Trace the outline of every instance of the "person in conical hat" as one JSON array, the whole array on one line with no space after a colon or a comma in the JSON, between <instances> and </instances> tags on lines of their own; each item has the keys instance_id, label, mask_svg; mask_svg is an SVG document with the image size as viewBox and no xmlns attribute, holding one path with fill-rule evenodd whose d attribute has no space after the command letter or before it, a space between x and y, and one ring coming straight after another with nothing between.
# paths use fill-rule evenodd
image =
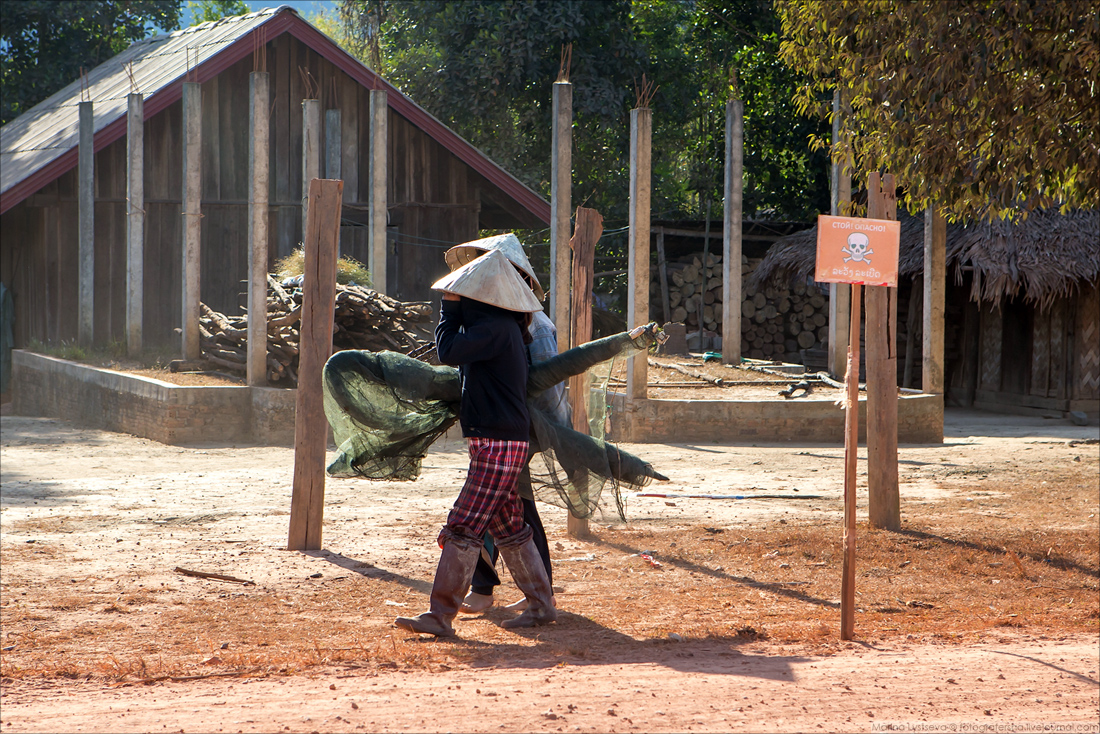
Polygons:
<instances>
[{"instance_id":1,"label":"person in conical hat","mask_svg":"<svg viewBox=\"0 0 1100 734\"><path fill-rule=\"evenodd\" d=\"M532 340L528 331L532 312L541 311L541 304L505 255L495 250L469 261L431 286L442 292L441 317L435 334L437 353L440 363L460 368L461 392L459 419L471 458L467 478L439 536L441 554L431 592L429 611L412 618L397 617L395 625L412 631L447 637L454 635L452 623L467 592L482 546L482 536L489 530L528 604L521 616L503 622L504 627L531 627L556 621L549 580L527 524L517 490L517 480L528 459L530 418L526 404L528 365L524 346Z\"/></svg>"},{"instance_id":2,"label":"person in conical hat","mask_svg":"<svg viewBox=\"0 0 1100 734\"><path fill-rule=\"evenodd\" d=\"M517 236L513 233L501 234L460 244L446 251L444 255L445 261L452 271L489 251L500 251L517 268L540 302L545 299L545 293Z\"/></svg>"},{"instance_id":3,"label":"person in conical hat","mask_svg":"<svg viewBox=\"0 0 1100 734\"><path fill-rule=\"evenodd\" d=\"M447 250L444 257L447 264L453 270L490 251L500 251L519 272L540 301L544 299L545 294L518 238L512 233L466 242ZM494 590L501 582L496 570L498 554L492 535L486 534L483 550L476 565L469 592L461 607L463 613L481 613L495 603ZM535 541L552 587L553 575L549 547L545 531L535 502L529 466L525 466L518 483L518 491L523 504L525 521L532 529ZM557 331L552 320L541 310L534 313L529 329L532 339L526 349L529 364L542 363L558 354ZM569 409L565 399L565 386L563 382L556 384L534 399L532 405L544 411L549 417L565 427L570 425ZM521 611L527 607L525 598L507 606L510 610Z\"/></svg>"}]
</instances>

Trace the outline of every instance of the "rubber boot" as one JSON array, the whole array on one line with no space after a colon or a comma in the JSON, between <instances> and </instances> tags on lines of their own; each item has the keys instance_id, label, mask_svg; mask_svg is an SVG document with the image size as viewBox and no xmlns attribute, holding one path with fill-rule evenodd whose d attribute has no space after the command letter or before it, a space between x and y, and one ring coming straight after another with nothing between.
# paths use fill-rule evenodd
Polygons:
<instances>
[{"instance_id":1,"label":"rubber boot","mask_svg":"<svg viewBox=\"0 0 1100 734\"><path fill-rule=\"evenodd\" d=\"M528 601L527 608L519 617L502 622L502 628L521 628L545 625L556 621L557 613L552 601L553 594L543 561L533 540L529 538L524 544L504 546L498 543L498 547L511 574L513 579Z\"/></svg>"},{"instance_id":2,"label":"rubber boot","mask_svg":"<svg viewBox=\"0 0 1100 734\"><path fill-rule=\"evenodd\" d=\"M429 634L439 637L451 637L455 635L452 623L467 592L480 551L480 542L457 540L453 537L445 540L430 596L430 611L411 618L397 617L394 622L397 626L410 631Z\"/></svg>"}]
</instances>

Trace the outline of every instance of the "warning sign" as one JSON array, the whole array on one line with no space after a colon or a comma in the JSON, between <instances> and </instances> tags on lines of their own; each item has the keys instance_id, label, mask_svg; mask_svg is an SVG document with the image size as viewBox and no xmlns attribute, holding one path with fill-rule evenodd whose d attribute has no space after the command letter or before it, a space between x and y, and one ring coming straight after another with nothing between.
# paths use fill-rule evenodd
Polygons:
<instances>
[{"instance_id":1,"label":"warning sign","mask_svg":"<svg viewBox=\"0 0 1100 734\"><path fill-rule=\"evenodd\" d=\"M847 283L874 286L896 286L898 265L900 234L900 225L898 221L820 215L818 221L817 256L815 278L817 282Z\"/></svg>"}]
</instances>

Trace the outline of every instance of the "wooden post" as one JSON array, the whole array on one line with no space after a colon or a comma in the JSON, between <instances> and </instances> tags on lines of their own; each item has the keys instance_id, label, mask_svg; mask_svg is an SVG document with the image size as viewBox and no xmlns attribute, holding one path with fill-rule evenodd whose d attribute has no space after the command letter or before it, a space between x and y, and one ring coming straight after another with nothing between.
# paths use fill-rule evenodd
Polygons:
<instances>
[{"instance_id":1,"label":"wooden post","mask_svg":"<svg viewBox=\"0 0 1100 734\"><path fill-rule=\"evenodd\" d=\"M725 187L723 219L723 287L722 358L725 364L739 365L741 361L742 244L743 194L743 102L737 98L727 101L726 116L726 142Z\"/></svg>"},{"instance_id":2,"label":"wooden post","mask_svg":"<svg viewBox=\"0 0 1100 734\"><path fill-rule=\"evenodd\" d=\"M572 286L571 296L572 330L570 345L579 346L592 340L592 305L593 271L595 246L603 232L603 218L596 210L579 207L576 211L576 224L570 246L572 253ZM569 389L572 400L572 428L577 431L589 435L587 404L590 390L589 373L586 371L569 379ZM567 516L567 531L571 536L580 538L588 534L588 518L576 518L570 512Z\"/></svg>"},{"instance_id":3,"label":"wooden post","mask_svg":"<svg viewBox=\"0 0 1100 734\"><path fill-rule=\"evenodd\" d=\"M126 332L127 336L127 352L132 357L137 356L143 348L144 236L144 220L145 212L143 178L144 165L143 148L144 119L143 112L143 94L132 93L127 96L127 266Z\"/></svg>"},{"instance_id":4,"label":"wooden post","mask_svg":"<svg viewBox=\"0 0 1100 734\"><path fill-rule=\"evenodd\" d=\"M305 258L295 430L295 457L288 543L288 550L317 550L321 548L324 498L325 460L328 426L323 407L322 370L331 353L336 274L336 252L339 230L343 182L314 178L309 191L310 229L303 244Z\"/></svg>"},{"instance_id":5,"label":"wooden post","mask_svg":"<svg viewBox=\"0 0 1100 734\"><path fill-rule=\"evenodd\" d=\"M827 369L834 378L840 377L850 338L849 318L851 285L842 283L829 283L829 343ZM831 164L831 204L830 211L833 216L847 215L847 207L851 200L850 158L846 158L843 162ZM834 149L838 146L843 129L843 117L847 109L839 89L834 92L832 138Z\"/></svg>"},{"instance_id":6,"label":"wooden post","mask_svg":"<svg viewBox=\"0 0 1100 734\"><path fill-rule=\"evenodd\" d=\"M247 382L250 386L265 386L267 382L267 308L269 185L270 82L268 72L250 72L249 100L250 141L249 154L249 220L248 229L249 251Z\"/></svg>"},{"instance_id":7,"label":"wooden post","mask_svg":"<svg viewBox=\"0 0 1100 734\"><path fill-rule=\"evenodd\" d=\"M867 322L865 330L867 377L867 420L869 521L872 527L900 531L900 502L898 484L897 420L898 407L896 337L896 289L883 286L867 287L866 304ZM896 200L894 175L884 175L880 186L879 174L875 171L868 179L868 218L896 220ZM856 339L854 330L852 341Z\"/></svg>"},{"instance_id":8,"label":"wooden post","mask_svg":"<svg viewBox=\"0 0 1100 734\"><path fill-rule=\"evenodd\" d=\"M551 192L550 265L550 311L559 335L559 353L575 346L570 340L571 325L570 314L570 251L568 245L570 232L571 191L572 99L572 84L567 81L556 81L552 88Z\"/></svg>"},{"instance_id":9,"label":"wooden post","mask_svg":"<svg viewBox=\"0 0 1100 734\"><path fill-rule=\"evenodd\" d=\"M387 282L387 249L386 245L388 160L388 102L387 91L383 89L371 89L370 94L370 194L368 228L368 266L374 289L383 294L389 294L394 287Z\"/></svg>"},{"instance_id":10,"label":"wooden post","mask_svg":"<svg viewBox=\"0 0 1100 734\"><path fill-rule=\"evenodd\" d=\"M671 312L668 282L667 265L665 256L664 239L664 232L663 228L658 228L656 234L656 244L658 260L658 272L661 289L663 321L663 323L667 323L671 321Z\"/></svg>"},{"instance_id":11,"label":"wooden post","mask_svg":"<svg viewBox=\"0 0 1100 734\"><path fill-rule=\"evenodd\" d=\"M183 87L183 198L182 206L183 218L183 259L182 358L186 360L197 360L200 356L199 325L201 286L201 132L202 124L201 85L197 82L184 82Z\"/></svg>"},{"instance_id":12,"label":"wooden post","mask_svg":"<svg viewBox=\"0 0 1100 734\"><path fill-rule=\"evenodd\" d=\"M647 107L631 109L629 231L627 329L649 322L649 279L650 241L652 109ZM644 354L628 358L626 397L629 412L636 407L636 402L647 398L647 373L648 357Z\"/></svg>"},{"instance_id":13,"label":"wooden post","mask_svg":"<svg viewBox=\"0 0 1100 734\"><path fill-rule=\"evenodd\" d=\"M924 244L923 354L922 391L929 394L944 394L944 336L946 223L943 216L930 207L925 213Z\"/></svg>"},{"instance_id":14,"label":"wooden post","mask_svg":"<svg viewBox=\"0 0 1100 734\"><path fill-rule=\"evenodd\" d=\"M852 640L854 635L856 545L856 495L859 407L859 338L851 340L848 352L845 380L846 389L844 498L843 503L844 523L842 547L841 634L841 640ZM858 334L860 322L860 297L861 285L851 285L851 304L850 321L853 333Z\"/></svg>"},{"instance_id":15,"label":"wooden post","mask_svg":"<svg viewBox=\"0 0 1100 734\"><path fill-rule=\"evenodd\" d=\"M94 212L94 125L93 102L83 100L79 105L78 186L78 215L79 225L78 258L78 339L81 345L91 345L94 338L94 285L95 263Z\"/></svg>"},{"instance_id":16,"label":"wooden post","mask_svg":"<svg viewBox=\"0 0 1100 734\"><path fill-rule=\"evenodd\" d=\"M921 324L919 315L923 308L923 275L916 275L912 281L909 297L909 304L907 320L907 327L906 350L904 361L902 387L907 388L913 388L913 376L917 343L920 332Z\"/></svg>"}]
</instances>

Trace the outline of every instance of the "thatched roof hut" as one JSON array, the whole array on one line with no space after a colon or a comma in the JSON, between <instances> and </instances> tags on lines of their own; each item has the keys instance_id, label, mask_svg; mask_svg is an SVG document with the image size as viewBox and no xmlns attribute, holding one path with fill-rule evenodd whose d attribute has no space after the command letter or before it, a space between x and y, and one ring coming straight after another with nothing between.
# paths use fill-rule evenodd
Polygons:
<instances>
[{"instance_id":1,"label":"thatched roof hut","mask_svg":"<svg viewBox=\"0 0 1100 734\"><path fill-rule=\"evenodd\" d=\"M1049 307L1055 299L1070 295L1084 285L1095 282L1100 274L1100 211L1082 211L1064 215L1040 210L1019 223L1003 222L948 225L946 235L946 264L957 285L963 284L964 272L972 272L971 298L976 301L997 301L1019 295L1042 309ZM777 240L753 274L748 287L755 288L772 279L793 281L812 278L815 269L817 230L816 226ZM899 277L910 279L923 272L924 217L902 214L899 256Z\"/></svg>"}]
</instances>

